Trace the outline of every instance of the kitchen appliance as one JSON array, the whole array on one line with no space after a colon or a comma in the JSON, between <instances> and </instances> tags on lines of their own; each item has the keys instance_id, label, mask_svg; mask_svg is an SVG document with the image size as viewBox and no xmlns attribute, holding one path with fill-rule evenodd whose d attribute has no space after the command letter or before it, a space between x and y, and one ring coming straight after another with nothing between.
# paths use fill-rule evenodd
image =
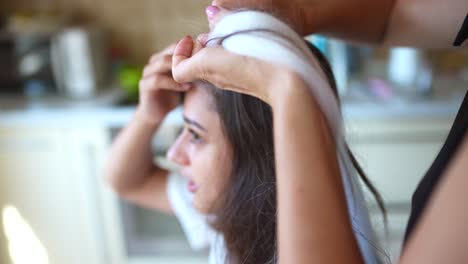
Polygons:
<instances>
[{"instance_id":1,"label":"kitchen appliance","mask_svg":"<svg viewBox=\"0 0 468 264\"><path fill-rule=\"evenodd\" d=\"M35 97L47 94L52 94L56 92L56 86L53 75L51 57L51 39L53 35L53 32L30 33L17 34L15 42L16 47L15 48L17 59L17 67L19 75L23 82L23 92L26 96Z\"/></svg>"},{"instance_id":2,"label":"kitchen appliance","mask_svg":"<svg viewBox=\"0 0 468 264\"><path fill-rule=\"evenodd\" d=\"M0 86L0 91L3 93L34 96L56 93L56 86L52 70L51 55L51 38L60 27L61 23L57 20L45 15L39 16L40 15L18 14L5 18L3 27L0 31L0 65L1 69Z\"/></svg>"},{"instance_id":3,"label":"kitchen appliance","mask_svg":"<svg viewBox=\"0 0 468 264\"><path fill-rule=\"evenodd\" d=\"M390 50L388 69L388 78L393 85L404 95L410 97L417 97L429 95L431 93L433 77L432 68L423 50L401 47L399 48L395 48Z\"/></svg>"},{"instance_id":4,"label":"kitchen appliance","mask_svg":"<svg viewBox=\"0 0 468 264\"><path fill-rule=\"evenodd\" d=\"M13 35L9 32L5 31L1 31L0 34L0 94L9 94L14 93L19 91L18 87L22 87L22 81L20 77L18 72L17 59L15 53L15 39Z\"/></svg>"},{"instance_id":5,"label":"kitchen appliance","mask_svg":"<svg viewBox=\"0 0 468 264\"><path fill-rule=\"evenodd\" d=\"M54 92L55 86L51 65L50 56L50 34L23 33L3 31L0 35L0 91L4 94L12 94L49 93Z\"/></svg>"},{"instance_id":6,"label":"kitchen appliance","mask_svg":"<svg viewBox=\"0 0 468 264\"><path fill-rule=\"evenodd\" d=\"M106 68L106 60L105 37L101 29L94 27L73 27L64 29L53 37L51 47L52 68L59 93L68 97L76 99L87 99L96 95L103 87L106 80L107 71Z\"/></svg>"}]
</instances>

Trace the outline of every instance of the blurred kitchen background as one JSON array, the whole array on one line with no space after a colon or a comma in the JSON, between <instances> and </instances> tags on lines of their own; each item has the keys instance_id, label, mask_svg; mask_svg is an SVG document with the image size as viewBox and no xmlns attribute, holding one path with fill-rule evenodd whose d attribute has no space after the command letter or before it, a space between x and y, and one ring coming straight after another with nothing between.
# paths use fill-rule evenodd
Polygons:
<instances>
[{"instance_id":1,"label":"blurred kitchen background","mask_svg":"<svg viewBox=\"0 0 468 264\"><path fill-rule=\"evenodd\" d=\"M63 263L112 264L177 263L206 263L206 252L192 252L175 218L140 208L122 201L112 193L102 180L101 171L109 147L118 132L130 120L138 99L138 82L143 68L151 54L189 34L193 35L208 30L204 10L210 1L192 0L140 0L136 1L110 0L93 1L89 0L2 0L0 7L0 263L24 264ZM468 50L421 50L406 48L390 49L348 44L318 36L309 36L308 40L316 44L330 60L340 89L349 142L365 170L384 197L388 212L388 225L384 226L383 217L370 197L371 214L380 238L381 247L393 261L398 256L410 206L411 194L440 149L468 87ZM180 109L176 109L168 118L154 139L155 163L170 167L164 159L164 153L181 128Z\"/></svg>"}]
</instances>

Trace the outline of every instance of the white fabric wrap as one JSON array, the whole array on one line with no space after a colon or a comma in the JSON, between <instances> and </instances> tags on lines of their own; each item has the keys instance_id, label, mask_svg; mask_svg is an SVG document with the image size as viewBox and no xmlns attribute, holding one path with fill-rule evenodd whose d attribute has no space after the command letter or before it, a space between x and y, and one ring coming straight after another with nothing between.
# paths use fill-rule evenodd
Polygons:
<instances>
[{"instance_id":1,"label":"white fabric wrap","mask_svg":"<svg viewBox=\"0 0 468 264\"><path fill-rule=\"evenodd\" d=\"M350 156L347 151L344 138L343 123L338 101L329 86L326 76L322 72L317 70L321 68L314 56L303 39L285 23L266 13L255 11L243 11L230 14L221 20L210 34L208 46L222 45L224 49L234 53L267 61L285 66L297 73L305 81L327 120L334 136L337 147L337 156L339 163L349 212L353 229L360 249L366 263L378 263L375 245L375 236L372 229L363 193L358 180L356 170L352 164Z\"/></svg>"},{"instance_id":2,"label":"white fabric wrap","mask_svg":"<svg viewBox=\"0 0 468 264\"><path fill-rule=\"evenodd\" d=\"M201 250L210 247L210 239L209 239L213 232L207 223L207 217L195 210L192 202L193 196L187 189L187 180L176 174L170 174L167 185L169 203L170 202L174 212L174 213L178 219L190 245L193 250Z\"/></svg>"}]
</instances>

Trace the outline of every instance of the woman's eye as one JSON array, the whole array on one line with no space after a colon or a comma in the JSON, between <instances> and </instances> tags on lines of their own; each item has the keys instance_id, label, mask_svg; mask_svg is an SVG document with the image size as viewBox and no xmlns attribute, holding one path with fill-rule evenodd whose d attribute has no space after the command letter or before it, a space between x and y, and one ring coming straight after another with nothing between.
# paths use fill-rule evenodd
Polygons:
<instances>
[{"instance_id":1,"label":"woman's eye","mask_svg":"<svg viewBox=\"0 0 468 264\"><path fill-rule=\"evenodd\" d=\"M200 143L202 140L199 134L194 131L195 130L189 129L188 130L191 135L191 142L194 143Z\"/></svg>"}]
</instances>

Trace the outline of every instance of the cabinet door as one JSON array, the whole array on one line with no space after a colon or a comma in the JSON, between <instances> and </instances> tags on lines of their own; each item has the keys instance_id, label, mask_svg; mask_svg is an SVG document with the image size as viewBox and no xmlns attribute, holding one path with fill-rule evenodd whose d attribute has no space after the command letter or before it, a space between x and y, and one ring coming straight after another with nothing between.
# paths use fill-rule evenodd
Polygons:
<instances>
[{"instance_id":1,"label":"cabinet door","mask_svg":"<svg viewBox=\"0 0 468 264\"><path fill-rule=\"evenodd\" d=\"M110 132L104 128L96 127L84 128L66 131L66 136L70 139L69 150L69 166L74 178L79 179L75 183L75 189L80 200L76 202L77 208L82 214L82 225L89 227L84 231L90 234L81 241L87 245L84 251L89 252L90 258L96 261L93 263L117 264L122 263L124 245L118 228L121 224L119 220L119 215L109 211L105 201L108 196L113 194L109 189L106 183L103 182L102 172L104 163L109 146Z\"/></svg>"},{"instance_id":2,"label":"cabinet door","mask_svg":"<svg viewBox=\"0 0 468 264\"><path fill-rule=\"evenodd\" d=\"M420 181L431 165L439 151L450 128L450 120L430 121L415 120L411 122L397 122L353 123L349 139L351 143L351 148L360 164L385 201L388 215L388 233L384 230L381 214L375 207L375 201L367 191L371 208L370 212L378 235L393 261L398 259L400 249L409 215L412 195Z\"/></svg>"},{"instance_id":3,"label":"cabinet door","mask_svg":"<svg viewBox=\"0 0 468 264\"><path fill-rule=\"evenodd\" d=\"M363 168L367 175L376 186L381 193L387 204L394 205L400 205L409 204L413 193L417 185L431 165L440 150L447 135L451 124L451 120L407 120L403 121L356 122L351 123L348 136L351 148L360 164Z\"/></svg>"},{"instance_id":4,"label":"cabinet door","mask_svg":"<svg viewBox=\"0 0 468 264\"><path fill-rule=\"evenodd\" d=\"M388 234L383 228L381 213L372 206L371 215L379 237L392 260L397 260L399 255L410 211L411 199L413 193L422 177L432 163L433 159L440 149L441 142L437 140L426 140L406 142L404 137L391 143L385 141L370 143L362 143L355 145L355 151L362 166L370 179L384 199L387 208L388 226ZM375 200L368 195L368 200L373 204Z\"/></svg>"},{"instance_id":5,"label":"cabinet door","mask_svg":"<svg viewBox=\"0 0 468 264\"><path fill-rule=\"evenodd\" d=\"M89 208L83 205L88 199L82 189L82 180L72 166L76 161L71 153L70 147L73 140L63 130L55 129L44 129L29 127L28 128L0 129L0 209L3 215L1 220L2 254L2 263L14 263L8 255L26 261L16 263L55 263L59 264L86 263L104 263L94 248L96 241ZM41 262L46 254L47 261Z\"/></svg>"}]
</instances>

